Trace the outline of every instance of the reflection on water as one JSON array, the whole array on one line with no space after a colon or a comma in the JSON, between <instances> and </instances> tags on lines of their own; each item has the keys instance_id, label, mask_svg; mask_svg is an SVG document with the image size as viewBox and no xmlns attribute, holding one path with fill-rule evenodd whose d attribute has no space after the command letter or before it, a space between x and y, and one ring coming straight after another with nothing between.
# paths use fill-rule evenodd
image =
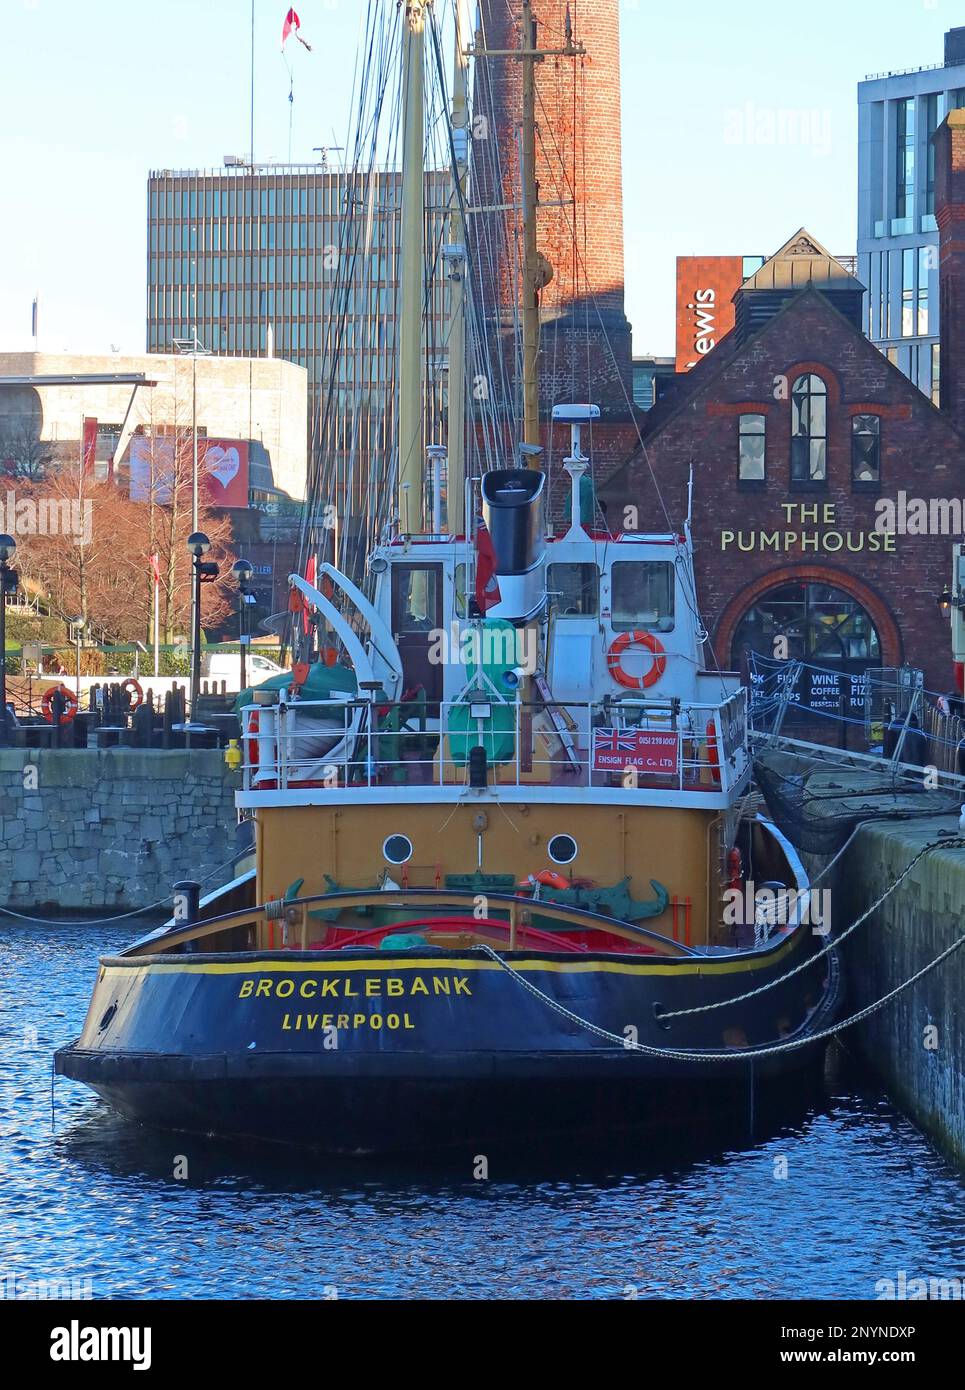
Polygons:
<instances>
[{"instance_id":1,"label":"reflection on water","mask_svg":"<svg viewBox=\"0 0 965 1390\"><path fill-rule=\"evenodd\" d=\"M255 1151L150 1131L120 1119L81 1086L58 1078L54 1092L56 1131L51 1130L51 1052L79 1031L100 953L116 950L135 934L128 922L115 928L5 927L0 963L2 1074L0 1078L0 1279L90 1278L95 1297L550 1297L873 1298L879 1278L965 1276L965 1182L888 1102L874 1083L835 1060L817 1094L790 1096L784 1114L757 1115L751 1137L747 1118L659 1145L653 1137L627 1136L589 1148L554 1144L517 1154L489 1152L489 1178L474 1178L475 1154L396 1163L313 1158L282 1149Z\"/></svg>"}]
</instances>

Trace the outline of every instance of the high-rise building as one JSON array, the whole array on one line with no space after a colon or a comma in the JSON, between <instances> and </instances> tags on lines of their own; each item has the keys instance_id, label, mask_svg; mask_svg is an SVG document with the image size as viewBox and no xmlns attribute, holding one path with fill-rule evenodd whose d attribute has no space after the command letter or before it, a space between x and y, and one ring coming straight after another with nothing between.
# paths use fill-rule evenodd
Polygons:
<instances>
[{"instance_id":1,"label":"high-rise building","mask_svg":"<svg viewBox=\"0 0 965 1390\"><path fill-rule=\"evenodd\" d=\"M866 333L896 365L938 404L940 364L938 282L938 232L935 216L935 154L932 138L948 111L965 106L965 26L946 32L943 65L871 75L859 84L858 277L865 286L864 323Z\"/></svg>"},{"instance_id":2,"label":"high-rise building","mask_svg":"<svg viewBox=\"0 0 965 1390\"><path fill-rule=\"evenodd\" d=\"M204 351L219 355L284 358L308 369L310 415L333 382L335 411L345 422L360 412L383 420L396 351L401 175L397 170L363 175L330 169L325 163L306 165L254 164L228 158L221 170L152 170L148 180L147 351L169 353L177 342L197 336ZM448 280L442 275L434 284L426 349L428 374L444 372ZM427 176L427 202L445 206L450 192L447 173Z\"/></svg>"}]
</instances>

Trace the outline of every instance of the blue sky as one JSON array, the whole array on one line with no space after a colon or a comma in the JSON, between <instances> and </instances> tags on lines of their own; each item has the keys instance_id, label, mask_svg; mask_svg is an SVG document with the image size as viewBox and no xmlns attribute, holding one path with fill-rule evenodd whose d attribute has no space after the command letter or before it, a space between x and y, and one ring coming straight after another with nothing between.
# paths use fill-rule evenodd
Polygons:
<instances>
[{"instance_id":1,"label":"blue sky","mask_svg":"<svg viewBox=\"0 0 965 1390\"><path fill-rule=\"evenodd\" d=\"M803 223L836 254L854 251L856 191L856 82L868 73L941 62L944 30L965 22L965 7L946 0L812 0L804 7L754 0L621 0L627 306L637 351L673 351L674 257L679 254L754 254L772 252ZM0 0L0 350L28 348L32 296L41 295L41 348L52 351L140 351L144 349L145 177L151 167L210 167L247 148L249 123L249 0ZM301 0L297 7L313 53L290 44L296 70L293 157L302 160L346 129L361 0ZM288 76L278 49L287 0L256 0L256 155L288 157ZM808 133L809 145L767 140L782 114ZM580 0L570 0L578 25Z\"/></svg>"}]
</instances>

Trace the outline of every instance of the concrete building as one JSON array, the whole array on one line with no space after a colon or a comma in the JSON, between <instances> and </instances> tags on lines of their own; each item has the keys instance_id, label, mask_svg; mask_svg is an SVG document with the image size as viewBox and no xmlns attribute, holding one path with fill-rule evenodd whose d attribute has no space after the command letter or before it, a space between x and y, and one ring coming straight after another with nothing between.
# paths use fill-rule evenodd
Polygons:
<instances>
[{"instance_id":1,"label":"concrete building","mask_svg":"<svg viewBox=\"0 0 965 1390\"><path fill-rule=\"evenodd\" d=\"M940 370L940 312L938 294L938 231L935 216L935 157L932 138L948 111L965 106L965 26L946 32L943 65L871 75L858 85L859 148L857 249L859 278L866 287L863 324L868 337L938 405Z\"/></svg>"},{"instance_id":2,"label":"concrete building","mask_svg":"<svg viewBox=\"0 0 965 1390\"><path fill-rule=\"evenodd\" d=\"M194 403L200 435L208 439L247 442L249 506L273 506L285 498L305 498L307 461L307 372L287 361L165 354L100 356L36 353L0 353L0 465L10 475L30 473L32 461L55 455L83 438L85 420L96 422L95 474L106 475L111 462L120 476L130 468L131 442L139 431L148 432L167 427L190 428Z\"/></svg>"}]
</instances>

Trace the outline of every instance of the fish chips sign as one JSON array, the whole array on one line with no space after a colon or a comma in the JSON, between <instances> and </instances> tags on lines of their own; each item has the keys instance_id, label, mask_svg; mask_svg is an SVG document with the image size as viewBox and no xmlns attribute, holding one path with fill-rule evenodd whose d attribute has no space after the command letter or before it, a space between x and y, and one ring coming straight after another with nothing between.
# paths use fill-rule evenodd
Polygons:
<instances>
[{"instance_id":1,"label":"fish chips sign","mask_svg":"<svg viewBox=\"0 0 965 1390\"><path fill-rule=\"evenodd\" d=\"M593 768L599 772L624 772L628 767L653 775L677 776L679 768L679 741L677 733L651 730L598 728L593 730Z\"/></svg>"},{"instance_id":2,"label":"fish chips sign","mask_svg":"<svg viewBox=\"0 0 965 1390\"><path fill-rule=\"evenodd\" d=\"M249 471L249 447L247 441L204 438L199 440L198 457L199 478L202 494L209 505L221 509L244 508L248 507ZM177 476L173 439L163 437L136 436L131 445L130 484L132 501L153 501L158 505L170 505ZM191 458L182 466L186 476L183 481L190 485Z\"/></svg>"}]
</instances>

